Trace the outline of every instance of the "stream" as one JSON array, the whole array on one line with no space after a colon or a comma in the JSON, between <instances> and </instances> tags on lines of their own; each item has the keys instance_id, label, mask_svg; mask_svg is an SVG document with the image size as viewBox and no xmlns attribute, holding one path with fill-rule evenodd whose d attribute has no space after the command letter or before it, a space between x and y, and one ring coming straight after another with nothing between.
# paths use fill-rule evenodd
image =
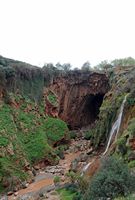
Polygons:
<instances>
[{"instance_id":1,"label":"stream","mask_svg":"<svg viewBox=\"0 0 135 200\"><path fill-rule=\"evenodd\" d=\"M67 183L67 180L65 175L69 170L71 167L71 163L76 159L77 161L77 159L81 162L77 162L80 164L80 168L82 168L90 161L88 160L87 159L87 152L91 149L90 142L90 141L82 139L73 140L72 138L71 143L69 148L66 152L65 150L65 158L60 160L58 165L54 166L47 166L44 171L39 171L39 172L35 177L35 179L33 183L29 184L27 188L19 190L12 195L10 196L8 196L8 200L34 200L39 198L40 194L46 194L47 197L43 199L56 200L54 199L58 200L61 199L57 196L59 195L51 195L51 192L49 191L53 191L54 192L56 188L54 184L53 180L55 176L60 176L61 178L61 184L63 184ZM82 156L82 161L81 159ZM86 156L86 160L85 158Z\"/></svg>"}]
</instances>

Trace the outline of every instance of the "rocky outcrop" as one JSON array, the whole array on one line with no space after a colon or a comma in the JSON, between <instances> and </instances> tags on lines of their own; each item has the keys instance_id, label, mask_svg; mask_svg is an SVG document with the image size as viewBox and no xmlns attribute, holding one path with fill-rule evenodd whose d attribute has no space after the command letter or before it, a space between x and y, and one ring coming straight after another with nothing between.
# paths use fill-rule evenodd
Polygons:
<instances>
[{"instance_id":1,"label":"rocky outcrop","mask_svg":"<svg viewBox=\"0 0 135 200\"><path fill-rule=\"evenodd\" d=\"M108 90L109 86L108 81L108 79L105 74L98 73L94 72L86 72L79 71L75 72L71 72L64 76L58 77L57 78L53 80L53 82L45 92L45 98L47 102L47 97L50 90L56 96L58 103L57 109L54 105L50 106L50 103L48 107L47 105L46 108L47 114L54 116L53 114L55 113L55 115L59 117L68 123L69 127L74 128L80 128L80 127L92 124L98 117L99 111L99 109L102 103L104 95ZM51 111L56 111L54 112ZM57 115L56 113L57 110Z\"/></svg>"}]
</instances>

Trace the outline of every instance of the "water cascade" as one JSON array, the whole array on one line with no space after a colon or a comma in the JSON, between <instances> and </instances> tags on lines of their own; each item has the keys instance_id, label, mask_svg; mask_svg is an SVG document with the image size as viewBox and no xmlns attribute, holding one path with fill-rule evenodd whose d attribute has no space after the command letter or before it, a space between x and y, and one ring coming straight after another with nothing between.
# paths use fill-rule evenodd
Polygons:
<instances>
[{"instance_id":1,"label":"water cascade","mask_svg":"<svg viewBox=\"0 0 135 200\"><path fill-rule=\"evenodd\" d=\"M106 154L110 146L112 140L114 136L117 138L117 136L119 132L121 124L122 118L124 107L127 97L127 95L126 95L121 105L119 114L117 119L113 125L110 132L109 137L109 139L105 150L103 154L104 156ZM114 135L116 134L116 136Z\"/></svg>"},{"instance_id":2,"label":"water cascade","mask_svg":"<svg viewBox=\"0 0 135 200\"><path fill-rule=\"evenodd\" d=\"M85 172L86 172L89 167L93 162L90 162L84 166L81 172L82 172L81 175L82 176L83 176Z\"/></svg>"},{"instance_id":3,"label":"water cascade","mask_svg":"<svg viewBox=\"0 0 135 200\"><path fill-rule=\"evenodd\" d=\"M109 148L112 141L113 137L117 138L120 128L122 119L123 112L125 104L127 98L127 94L124 98L124 99L121 105L119 114L117 119L114 123L112 127L109 135L109 139L105 150L101 157L105 155L107 152ZM86 172L89 167L94 161L93 162L89 162L86 166L84 166L82 171L82 175Z\"/></svg>"}]
</instances>

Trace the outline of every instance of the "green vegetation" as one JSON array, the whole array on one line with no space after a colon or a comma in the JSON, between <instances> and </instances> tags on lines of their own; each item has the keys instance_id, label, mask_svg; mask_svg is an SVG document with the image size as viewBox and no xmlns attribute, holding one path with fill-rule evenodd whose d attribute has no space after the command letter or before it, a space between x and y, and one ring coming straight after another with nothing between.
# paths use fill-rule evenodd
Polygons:
<instances>
[{"instance_id":1,"label":"green vegetation","mask_svg":"<svg viewBox=\"0 0 135 200\"><path fill-rule=\"evenodd\" d=\"M1 105L0 110L0 188L2 188L3 181L5 177L18 177L19 180L23 180L27 179L28 175L23 169L27 162L30 166L38 162L43 160L50 164L54 164L58 163L59 158L53 148L53 145L58 142L62 139L68 139L68 129L66 123L61 120L47 117L44 114L42 105L38 105L27 97L19 96L14 96L12 92L9 96L9 102L15 102L19 105L17 109L12 107L6 104Z\"/></svg>"},{"instance_id":2,"label":"green vegetation","mask_svg":"<svg viewBox=\"0 0 135 200\"><path fill-rule=\"evenodd\" d=\"M134 66L135 64L135 59L131 57L127 57L127 58L116 59L111 62L112 65L115 66Z\"/></svg>"},{"instance_id":3,"label":"green vegetation","mask_svg":"<svg viewBox=\"0 0 135 200\"><path fill-rule=\"evenodd\" d=\"M66 175L70 180L70 182L75 183L78 179L79 178L78 174L72 171L68 172Z\"/></svg>"},{"instance_id":4,"label":"green vegetation","mask_svg":"<svg viewBox=\"0 0 135 200\"><path fill-rule=\"evenodd\" d=\"M84 63L81 68L82 71L87 72L91 70L92 70L91 66L89 61L88 61Z\"/></svg>"},{"instance_id":5,"label":"green vegetation","mask_svg":"<svg viewBox=\"0 0 135 200\"><path fill-rule=\"evenodd\" d=\"M59 176L55 176L53 180L54 182L54 184L56 184L60 183L61 179Z\"/></svg>"},{"instance_id":6,"label":"green vegetation","mask_svg":"<svg viewBox=\"0 0 135 200\"><path fill-rule=\"evenodd\" d=\"M132 118L129 122L128 128L127 129L128 133L132 136L135 136L135 118Z\"/></svg>"},{"instance_id":7,"label":"green vegetation","mask_svg":"<svg viewBox=\"0 0 135 200\"><path fill-rule=\"evenodd\" d=\"M94 144L95 148L96 146L97 148L100 143L104 143L108 139L108 135L113 124L118 114L118 112L119 110L124 97L124 94L120 95L113 99L111 101L107 99L104 100L102 106L100 108L99 120L97 122L95 126L95 129L92 130L92 132L90 132L90 135Z\"/></svg>"},{"instance_id":8,"label":"green vegetation","mask_svg":"<svg viewBox=\"0 0 135 200\"><path fill-rule=\"evenodd\" d=\"M69 132L70 136L70 139L75 139L77 137L77 133L75 131L71 131Z\"/></svg>"},{"instance_id":9,"label":"green vegetation","mask_svg":"<svg viewBox=\"0 0 135 200\"><path fill-rule=\"evenodd\" d=\"M45 126L45 131L49 142L50 144L54 144L62 139L67 136L68 138L68 128L66 124L66 123L59 119L53 118L47 118L45 121L44 128Z\"/></svg>"},{"instance_id":10,"label":"green vegetation","mask_svg":"<svg viewBox=\"0 0 135 200\"><path fill-rule=\"evenodd\" d=\"M50 92L47 98L48 98L49 101L52 105L57 106L57 97L51 92Z\"/></svg>"},{"instance_id":11,"label":"green vegetation","mask_svg":"<svg viewBox=\"0 0 135 200\"><path fill-rule=\"evenodd\" d=\"M93 138L94 133L94 129L89 129L91 130L86 131L84 137L86 140L89 140Z\"/></svg>"},{"instance_id":12,"label":"green vegetation","mask_svg":"<svg viewBox=\"0 0 135 200\"><path fill-rule=\"evenodd\" d=\"M123 197L115 198L115 200L134 200L135 198L133 195L131 195L127 197Z\"/></svg>"},{"instance_id":13,"label":"green vegetation","mask_svg":"<svg viewBox=\"0 0 135 200\"><path fill-rule=\"evenodd\" d=\"M135 99L132 97L128 97L127 100L128 105L131 106L135 105Z\"/></svg>"},{"instance_id":14,"label":"green vegetation","mask_svg":"<svg viewBox=\"0 0 135 200\"><path fill-rule=\"evenodd\" d=\"M108 158L104 161L100 170L93 178L86 192L84 199L87 200L97 200L100 198L106 199L108 198L113 199L120 196L127 196L134 191L135 187L135 177L131 176L131 175L126 165L122 160L119 160L113 157L109 157L111 158Z\"/></svg>"},{"instance_id":15,"label":"green vegetation","mask_svg":"<svg viewBox=\"0 0 135 200\"><path fill-rule=\"evenodd\" d=\"M108 60L101 61L98 65L93 68L97 69L102 70L107 70L111 68L121 66L125 67L130 66L134 66L135 64L135 59L131 57L129 57L125 58L115 59L109 62Z\"/></svg>"},{"instance_id":16,"label":"green vegetation","mask_svg":"<svg viewBox=\"0 0 135 200\"><path fill-rule=\"evenodd\" d=\"M7 138L5 137L0 136L0 147L3 147L1 146L6 147L9 143L9 142Z\"/></svg>"},{"instance_id":17,"label":"green vegetation","mask_svg":"<svg viewBox=\"0 0 135 200\"><path fill-rule=\"evenodd\" d=\"M64 150L65 152L68 148L68 145L59 145L61 146L57 146L56 150L55 148L55 152L59 157L60 159L64 159L65 155L64 157Z\"/></svg>"},{"instance_id":18,"label":"green vegetation","mask_svg":"<svg viewBox=\"0 0 135 200\"><path fill-rule=\"evenodd\" d=\"M76 193L73 191L69 189L63 188L65 189L61 189L57 190L60 195L60 200L73 200L74 197Z\"/></svg>"},{"instance_id":19,"label":"green vegetation","mask_svg":"<svg viewBox=\"0 0 135 200\"><path fill-rule=\"evenodd\" d=\"M123 156L127 153L128 149L128 147L126 145L127 141L127 137L126 136L122 136L117 140L116 144L118 145L118 149L122 156Z\"/></svg>"},{"instance_id":20,"label":"green vegetation","mask_svg":"<svg viewBox=\"0 0 135 200\"><path fill-rule=\"evenodd\" d=\"M135 160L133 160L129 162L128 165L129 168L134 168L135 166Z\"/></svg>"}]
</instances>

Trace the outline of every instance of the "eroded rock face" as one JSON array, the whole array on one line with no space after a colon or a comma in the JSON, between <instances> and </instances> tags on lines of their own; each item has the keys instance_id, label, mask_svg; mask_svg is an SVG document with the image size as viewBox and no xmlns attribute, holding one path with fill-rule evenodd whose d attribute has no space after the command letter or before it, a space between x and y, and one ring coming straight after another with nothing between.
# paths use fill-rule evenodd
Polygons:
<instances>
[{"instance_id":1,"label":"eroded rock face","mask_svg":"<svg viewBox=\"0 0 135 200\"><path fill-rule=\"evenodd\" d=\"M104 95L108 90L109 86L108 81L108 79L105 74L103 74L95 72L84 72L78 71L76 72L71 72L64 76L58 77L57 77L45 92L45 99L47 103L48 99L48 95L50 91L54 94L57 99L58 105L56 106L49 104L49 106L46 105L46 111L48 115L57 116L66 121L70 128L78 128L92 124L97 118L98 117L99 109L102 103Z\"/></svg>"}]
</instances>

